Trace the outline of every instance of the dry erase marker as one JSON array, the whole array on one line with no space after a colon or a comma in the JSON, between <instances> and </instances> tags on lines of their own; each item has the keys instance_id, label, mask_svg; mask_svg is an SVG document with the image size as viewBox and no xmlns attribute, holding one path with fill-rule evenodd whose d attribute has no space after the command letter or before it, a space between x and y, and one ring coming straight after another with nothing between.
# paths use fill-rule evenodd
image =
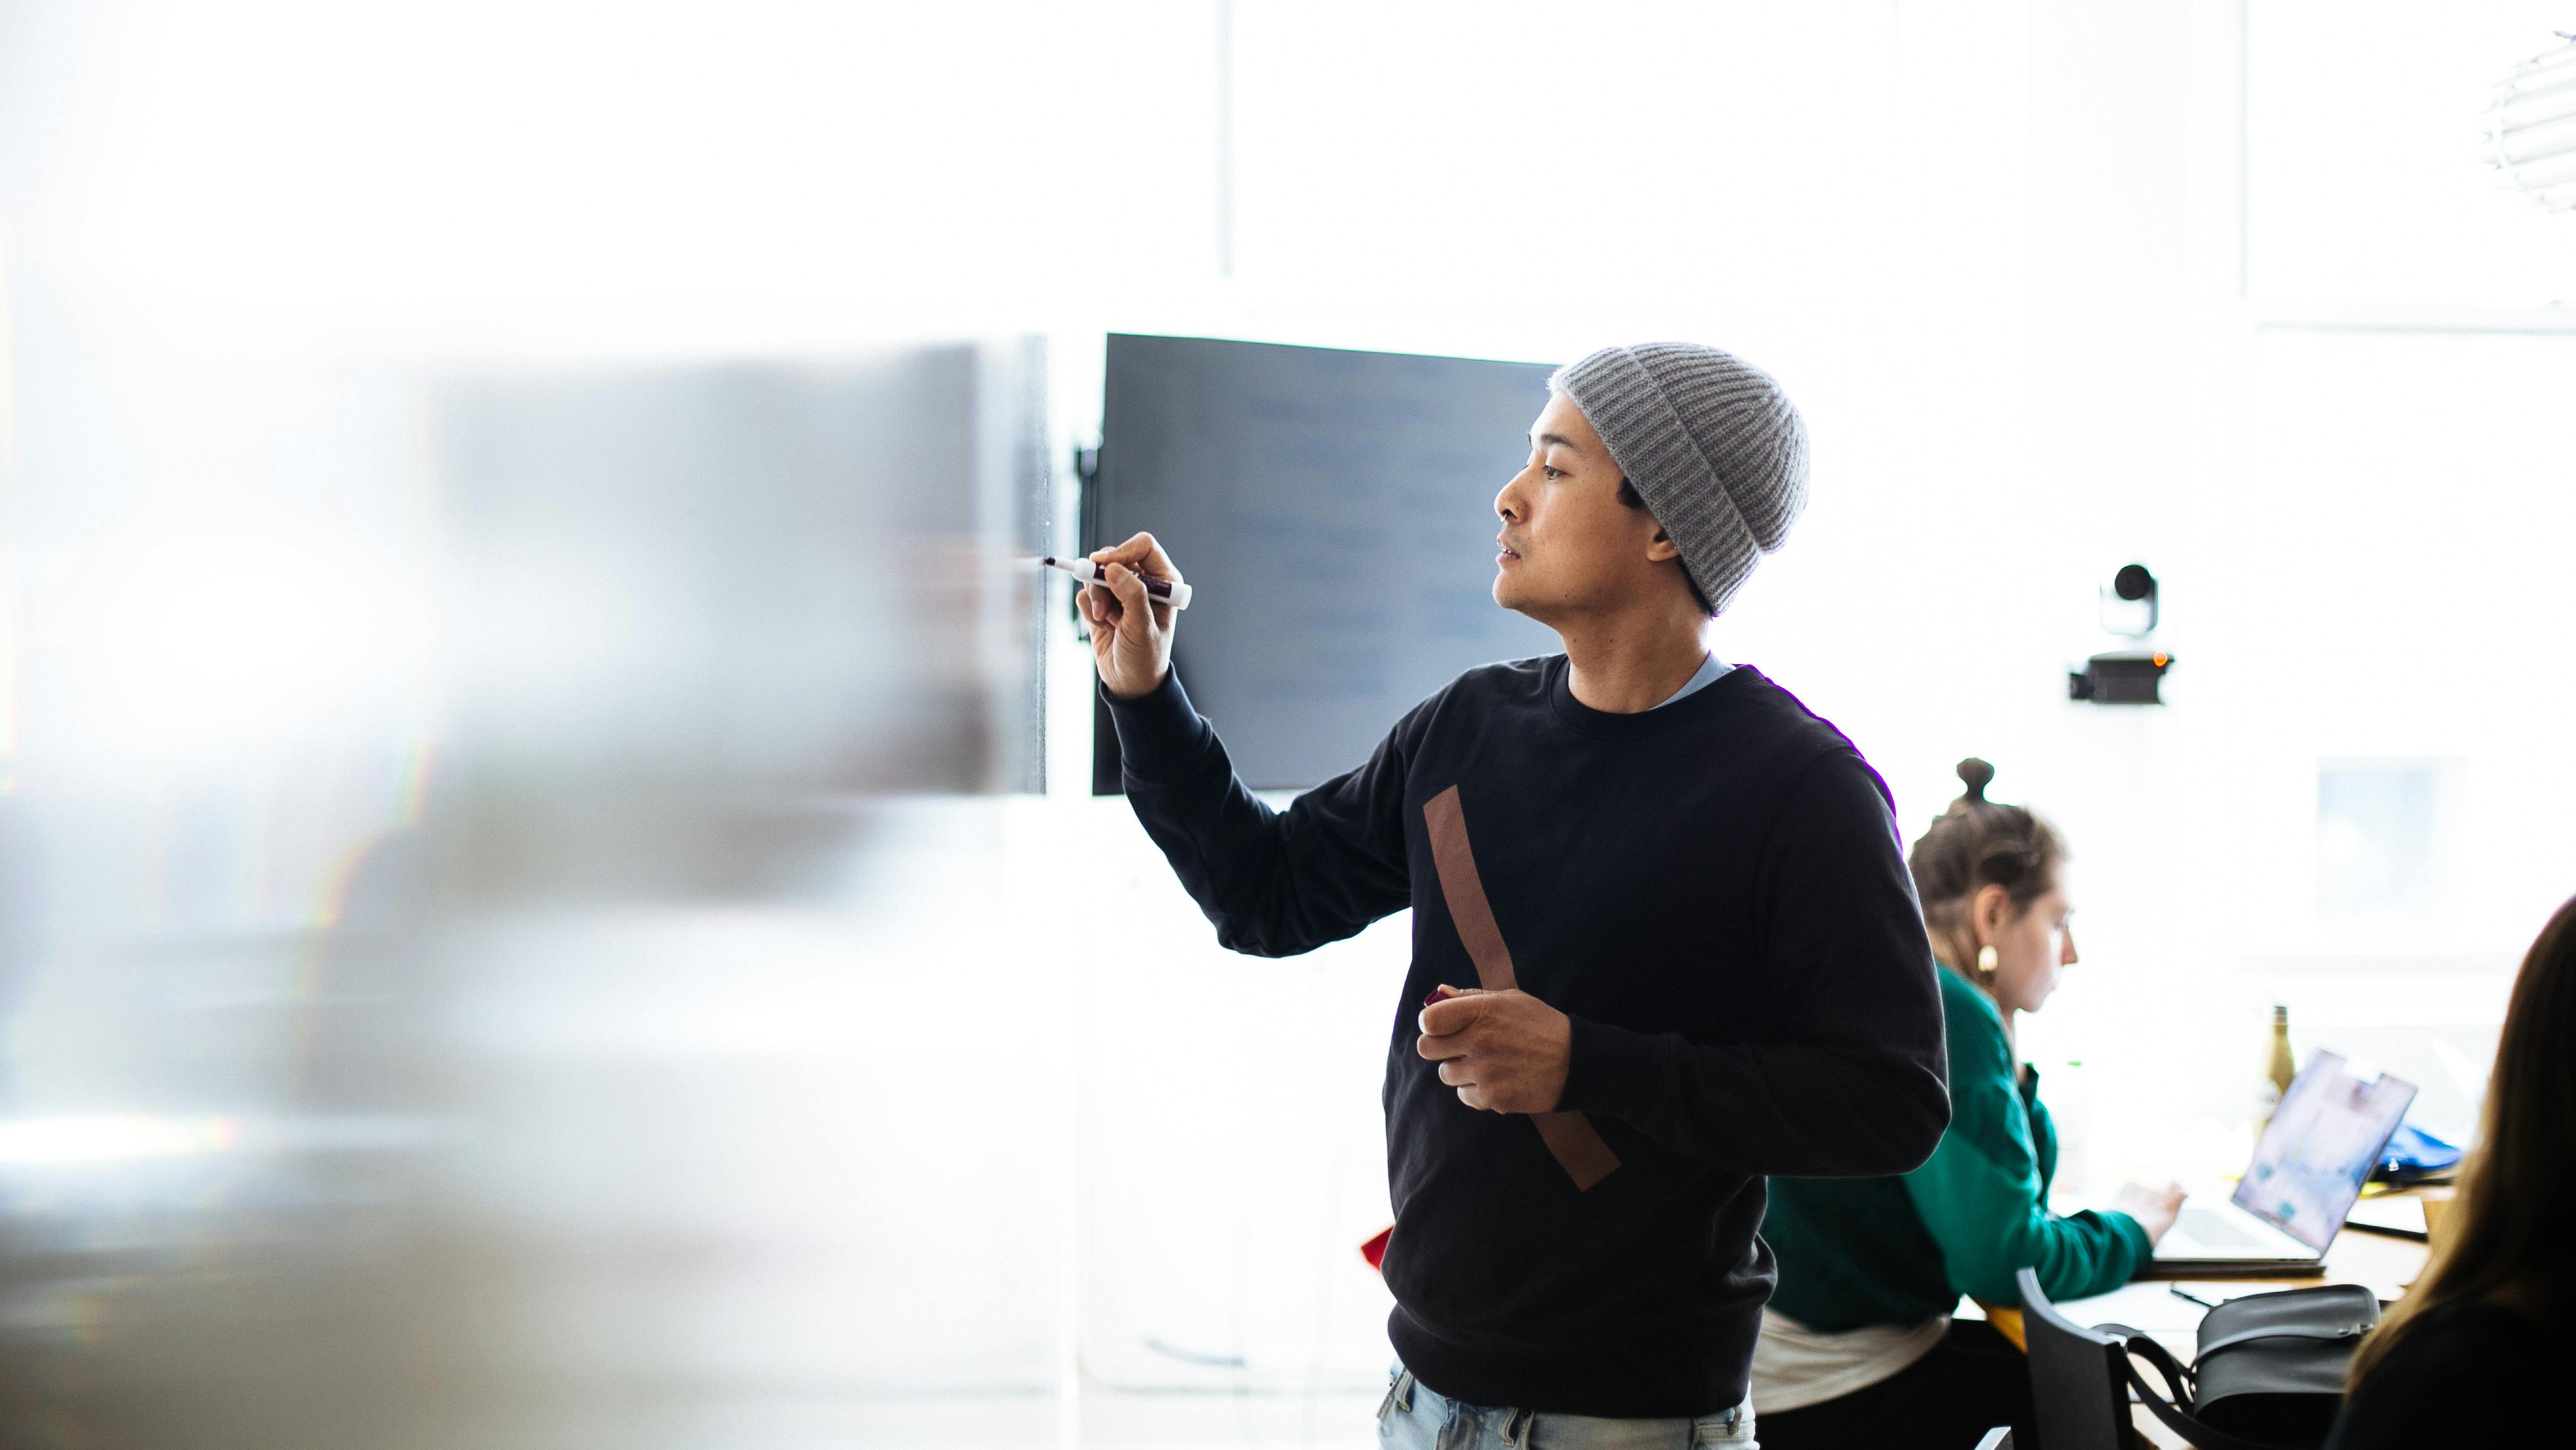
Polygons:
<instances>
[{"instance_id":1,"label":"dry erase marker","mask_svg":"<svg viewBox=\"0 0 2576 1450\"><path fill-rule=\"evenodd\" d=\"M1191 597L1191 586L1182 582L1164 580L1143 575L1139 572L1138 576L1151 598L1167 603L1176 609L1186 609ZM1088 583L1107 587L1108 583L1104 565L1085 559L1063 560L1050 556L1039 560L1042 565L1060 570Z\"/></svg>"}]
</instances>

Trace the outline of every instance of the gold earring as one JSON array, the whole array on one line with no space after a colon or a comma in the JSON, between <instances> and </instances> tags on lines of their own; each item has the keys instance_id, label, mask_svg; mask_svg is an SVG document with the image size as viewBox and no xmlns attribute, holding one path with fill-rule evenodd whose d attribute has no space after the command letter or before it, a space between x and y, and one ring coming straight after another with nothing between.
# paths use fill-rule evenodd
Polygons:
<instances>
[{"instance_id":1,"label":"gold earring","mask_svg":"<svg viewBox=\"0 0 2576 1450\"><path fill-rule=\"evenodd\" d=\"M1979 948L1976 963L1976 970L1981 980L1990 981L1998 969L1999 955L1996 947L1990 943Z\"/></svg>"}]
</instances>

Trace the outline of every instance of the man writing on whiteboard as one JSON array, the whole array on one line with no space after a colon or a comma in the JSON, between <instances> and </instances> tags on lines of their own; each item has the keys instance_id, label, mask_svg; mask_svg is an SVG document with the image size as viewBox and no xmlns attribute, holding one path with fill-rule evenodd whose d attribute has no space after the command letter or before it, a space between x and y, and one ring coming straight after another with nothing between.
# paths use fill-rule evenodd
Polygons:
<instances>
[{"instance_id":1,"label":"man writing on whiteboard","mask_svg":"<svg viewBox=\"0 0 2576 1450\"><path fill-rule=\"evenodd\" d=\"M1773 1272L1758 1230L1766 1177L1900 1174L1927 1158L1948 1121L1941 1017L1931 958L1881 780L1841 734L1752 667L1717 662L1703 636L1805 504L1806 437L1798 414L1770 376L1713 347L1653 344L1601 350L1559 371L1531 432L1528 464L1501 489L1495 602L1553 628L1563 654L1472 669L1398 720L1368 761L1273 812L1246 789L1169 666L1175 615L1139 579L1183 577L1149 534L1093 554L1109 577L1081 593L1133 808L1231 950L1274 956L1301 953L1412 906L1414 962L1394 1024L1384 1095L1395 1229L1384 1259L1398 1367L1379 1416L1382 1442L1405 1447L1753 1444L1747 1369Z\"/></svg>"}]
</instances>

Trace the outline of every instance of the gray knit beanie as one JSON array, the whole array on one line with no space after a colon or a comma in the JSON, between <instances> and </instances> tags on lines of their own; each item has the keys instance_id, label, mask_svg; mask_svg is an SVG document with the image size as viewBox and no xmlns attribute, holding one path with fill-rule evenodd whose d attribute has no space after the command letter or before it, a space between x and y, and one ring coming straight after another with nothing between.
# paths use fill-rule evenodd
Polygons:
<instances>
[{"instance_id":1,"label":"gray knit beanie","mask_svg":"<svg viewBox=\"0 0 2576 1450\"><path fill-rule=\"evenodd\" d=\"M1652 343L1602 349L1556 371L1550 385L1574 400L1680 553L1687 572L1715 614L1722 613L1764 553L1776 551L1806 503L1807 436L1797 411L1772 377L1719 349L1691 343Z\"/></svg>"}]
</instances>

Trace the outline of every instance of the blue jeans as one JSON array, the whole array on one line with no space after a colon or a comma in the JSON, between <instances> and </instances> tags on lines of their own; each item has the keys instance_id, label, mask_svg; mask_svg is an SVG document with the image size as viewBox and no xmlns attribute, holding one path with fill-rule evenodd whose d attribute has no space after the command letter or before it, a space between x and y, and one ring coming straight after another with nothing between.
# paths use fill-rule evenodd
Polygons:
<instances>
[{"instance_id":1,"label":"blue jeans","mask_svg":"<svg viewBox=\"0 0 2576 1450\"><path fill-rule=\"evenodd\" d=\"M1446 1398L1418 1381L1398 1362L1378 1417L1380 1445L1387 1450L1697 1450L1701 1447L1726 1447L1730 1450L1760 1450L1754 1435L1754 1413L1749 1400L1731 1410L1690 1418L1605 1418L1469 1405Z\"/></svg>"}]
</instances>

